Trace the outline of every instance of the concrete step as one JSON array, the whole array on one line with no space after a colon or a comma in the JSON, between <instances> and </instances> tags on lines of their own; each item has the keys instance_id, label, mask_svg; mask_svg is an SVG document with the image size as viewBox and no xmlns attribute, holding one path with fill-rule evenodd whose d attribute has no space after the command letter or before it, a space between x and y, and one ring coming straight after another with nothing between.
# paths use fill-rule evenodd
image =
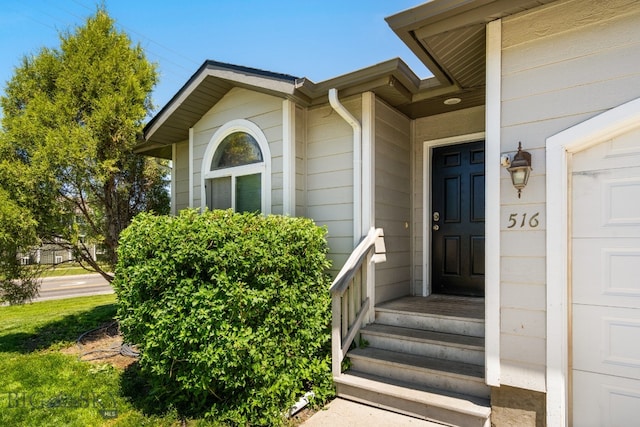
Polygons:
<instances>
[{"instance_id":1,"label":"concrete step","mask_svg":"<svg viewBox=\"0 0 640 427\"><path fill-rule=\"evenodd\" d=\"M490 390L484 381L484 370L482 366L454 361L403 353L371 347L353 349L348 354L352 371L371 375L396 381L400 381L448 391L455 393L464 394L482 398L489 398Z\"/></svg>"},{"instance_id":2,"label":"concrete step","mask_svg":"<svg viewBox=\"0 0 640 427\"><path fill-rule=\"evenodd\" d=\"M467 363L484 366L484 338L468 336L400 327L380 324L371 324L361 330L361 337L367 342L369 347L384 349L398 352Z\"/></svg>"},{"instance_id":3,"label":"concrete step","mask_svg":"<svg viewBox=\"0 0 640 427\"><path fill-rule=\"evenodd\" d=\"M380 306L376 308L375 323L380 324L422 330L476 337L484 337L484 329L485 327L484 318L474 318L457 315L433 313L413 312Z\"/></svg>"},{"instance_id":4,"label":"concrete step","mask_svg":"<svg viewBox=\"0 0 640 427\"><path fill-rule=\"evenodd\" d=\"M338 396L388 410L452 426L469 427L489 427L490 411L490 404L488 400L415 385L360 373L345 373L334 379Z\"/></svg>"}]
</instances>

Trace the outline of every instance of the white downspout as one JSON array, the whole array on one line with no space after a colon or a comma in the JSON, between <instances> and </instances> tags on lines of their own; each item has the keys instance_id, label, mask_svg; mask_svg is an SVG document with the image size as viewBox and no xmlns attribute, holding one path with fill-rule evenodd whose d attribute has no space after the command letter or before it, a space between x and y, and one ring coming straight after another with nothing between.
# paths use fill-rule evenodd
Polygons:
<instances>
[{"instance_id":1,"label":"white downspout","mask_svg":"<svg viewBox=\"0 0 640 427\"><path fill-rule=\"evenodd\" d=\"M338 93L337 89L333 88L328 91L329 102L331 106L353 129L353 190L354 194L353 201L353 235L354 247L359 243L362 237L361 233L362 207L361 184L362 186L361 171L362 167L361 162L361 153L362 131L361 125L357 120L340 102L338 98Z\"/></svg>"}]
</instances>

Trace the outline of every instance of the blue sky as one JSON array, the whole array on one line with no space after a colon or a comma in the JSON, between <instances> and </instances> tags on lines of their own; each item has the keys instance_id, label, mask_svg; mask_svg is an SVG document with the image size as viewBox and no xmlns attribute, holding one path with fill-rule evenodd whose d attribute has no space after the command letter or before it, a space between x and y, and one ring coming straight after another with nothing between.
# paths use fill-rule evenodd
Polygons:
<instances>
[{"instance_id":1,"label":"blue sky","mask_svg":"<svg viewBox=\"0 0 640 427\"><path fill-rule=\"evenodd\" d=\"M412 54L386 24L385 17L420 4L422 0L158 0L102 0L120 29L128 33L134 42L139 42L150 60L158 64L160 81L153 93L153 100L158 109L163 107L205 60L209 59L305 77L318 82L397 57L402 58L420 78L430 76L429 72ZM97 2L93 0L2 0L0 15L0 83L2 90L24 55L36 53L42 47L59 47L58 32L81 25L87 17L95 12Z\"/></svg>"}]
</instances>

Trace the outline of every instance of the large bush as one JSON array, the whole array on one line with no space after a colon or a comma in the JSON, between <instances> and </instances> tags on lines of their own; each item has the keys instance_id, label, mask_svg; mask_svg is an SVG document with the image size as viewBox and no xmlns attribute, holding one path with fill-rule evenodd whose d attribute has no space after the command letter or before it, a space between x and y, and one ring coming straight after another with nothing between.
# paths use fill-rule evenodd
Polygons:
<instances>
[{"instance_id":1,"label":"large bush","mask_svg":"<svg viewBox=\"0 0 640 427\"><path fill-rule=\"evenodd\" d=\"M174 407L186 414L206 412L217 419L232 424L275 424L281 421L282 413L306 391L312 389L321 400L331 394L330 353L330 303L328 288L325 230L316 226L308 219L233 213L229 211L196 212L184 211L177 217L140 214L121 235L114 286L118 297L120 325L126 339L138 345L141 352L140 364L143 372L152 378L150 396L167 407Z\"/></svg>"}]
</instances>

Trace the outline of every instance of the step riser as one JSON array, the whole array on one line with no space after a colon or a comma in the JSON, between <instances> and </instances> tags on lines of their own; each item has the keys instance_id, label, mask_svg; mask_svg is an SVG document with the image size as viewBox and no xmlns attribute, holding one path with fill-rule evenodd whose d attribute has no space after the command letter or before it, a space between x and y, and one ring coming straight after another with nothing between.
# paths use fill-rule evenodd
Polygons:
<instances>
[{"instance_id":1,"label":"step riser","mask_svg":"<svg viewBox=\"0 0 640 427\"><path fill-rule=\"evenodd\" d=\"M484 320L477 305L465 300L455 307L448 298L439 297L431 300L432 306L428 309L412 300L387 304L376 309L375 324L360 331L362 339L367 342L367 347L354 349L347 354L351 364L350 374L334 378L338 396L402 413L454 426L490 427L489 414L490 389L484 382Z\"/></svg>"},{"instance_id":2,"label":"step riser","mask_svg":"<svg viewBox=\"0 0 640 427\"><path fill-rule=\"evenodd\" d=\"M351 400L416 417L454 426L485 427L489 427L489 419L458 412L452 410L409 400L394 396L385 395L385 394L340 383L336 383L337 395L344 398Z\"/></svg>"},{"instance_id":3,"label":"step riser","mask_svg":"<svg viewBox=\"0 0 640 427\"><path fill-rule=\"evenodd\" d=\"M411 383L415 383L430 387L462 394L488 399L490 395L490 390L482 380L476 378L461 376L454 376L444 372L437 372L410 367L393 365L371 359L362 359L351 356L351 369L356 372L360 372L384 378Z\"/></svg>"},{"instance_id":4,"label":"step riser","mask_svg":"<svg viewBox=\"0 0 640 427\"><path fill-rule=\"evenodd\" d=\"M437 343L415 341L404 339L400 337L382 336L369 334L362 331L361 336L368 344L371 347L379 348L399 352L468 363L477 365L484 366L484 349L477 349L449 346Z\"/></svg>"},{"instance_id":5,"label":"step riser","mask_svg":"<svg viewBox=\"0 0 640 427\"><path fill-rule=\"evenodd\" d=\"M439 332L478 337L484 337L484 322L457 318L450 318L437 316L417 315L409 313L380 311L376 310L376 323L388 325Z\"/></svg>"}]
</instances>

